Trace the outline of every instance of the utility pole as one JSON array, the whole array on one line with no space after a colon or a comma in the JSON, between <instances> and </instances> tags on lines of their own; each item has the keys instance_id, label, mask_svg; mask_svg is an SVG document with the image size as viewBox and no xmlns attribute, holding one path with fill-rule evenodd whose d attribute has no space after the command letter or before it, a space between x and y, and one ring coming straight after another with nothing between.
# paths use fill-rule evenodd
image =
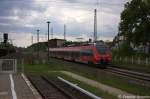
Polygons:
<instances>
[{"instance_id":1,"label":"utility pole","mask_svg":"<svg viewBox=\"0 0 150 99\"><path fill-rule=\"evenodd\" d=\"M98 41L97 40L97 11L98 10L94 9L94 42Z\"/></svg>"},{"instance_id":2,"label":"utility pole","mask_svg":"<svg viewBox=\"0 0 150 99\"><path fill-rule=\"evenodd\" d=\"M31 37L31 42L32 50L31 51L33 52L35 48L33 46L33 34Z\"/></svg>"},{"instance_id":3,"label":"utility pole","mask_svg":"<svg viewBox=\"0 0 150 99\"><path fill-rule=\"evenodd\" d=\"M39 60L39 31L41 30L37 29L37 57Z\"/></svg>"},{"instance_id":4,"label":"utility pole","mask_svg":"<svg viewBox=\"0 0 150 99\"><path fill-rule=\"evenodd\" d=\"M66 40L66 25L64 23L64 40Z\"/></svg>"},{"instance_id":5,"label":"utility pole","mask_svg":"<svg viewBox=\"0 0 150 99\"><path fill-rule=\"evenodd\" d=\"M44 36L45 39L43 40L47 41L47 33L45 33L45 38Z\"/></svg>"},{"instance_id":6,"label":"utility pole","mask_svg":"<svg viewBox=\"0 0 150 99\"><path fill-rule=\"evenodd\" d=\"M48 55L47 53L48 56L47 57L49 62L49 27L50 21L47 21L48 25L48 38L47 45Z\"/></svg>"},{"instance_id":7,"label":"utility pole","mask_svg":"<svg viewBox=\"0 0 150 99\"><path fill-rule=\"evenodd\" d=\"M31 45L33 45L33 34L31 37Z\"/></svg>"},{"instance_id":8,"label":"utility pole","mask_svg":"<svg viewBox=\"0 0 150 99\"><path fill-rule=\"evenodd\" d=\"M53 27L51 27L51 39L53 39Z\"/></svg>"}]
</instances>

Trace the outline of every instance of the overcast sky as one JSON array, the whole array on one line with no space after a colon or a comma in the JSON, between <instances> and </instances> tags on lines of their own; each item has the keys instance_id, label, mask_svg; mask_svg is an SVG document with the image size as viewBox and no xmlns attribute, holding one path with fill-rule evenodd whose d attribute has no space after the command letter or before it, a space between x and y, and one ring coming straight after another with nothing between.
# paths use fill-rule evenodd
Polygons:
<instances>
[{"instance_id":1,"label":"overcast sky","mask_svg":"<svg viewBox=\"0 0 150 99\"><path fill-rule=\"evenodd\" d=\"M97 14L98 34L98 39L107 40L112 40L113 38L117 33L118 29L118 25L120 21L120 14L123 10L124 9L124 5L128 0L0 0L0 29L1 39L3 33L9 33L9 38L12 39L13 44L18 46L22 46L23 47L31 45L31 36L35 37L34 38L34 44L36 41L36 30L40 28L40 41L42 41L46 40L47 28L47 21L51 21L50 28L53 27L54 37L55 38L63 38L63 25L66 24L67 30L67 40L71 40L73 41L78 39L75 39L80 37L85 39L83 40L88 40L89 38L93 38L93 25L94 11L95 7L97 10Z\"/></svg>"}]
</instances>

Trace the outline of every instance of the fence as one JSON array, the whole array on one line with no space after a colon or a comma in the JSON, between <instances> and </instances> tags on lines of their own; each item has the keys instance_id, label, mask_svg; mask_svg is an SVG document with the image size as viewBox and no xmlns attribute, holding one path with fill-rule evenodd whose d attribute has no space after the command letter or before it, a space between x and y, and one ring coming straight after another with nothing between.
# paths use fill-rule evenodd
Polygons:
<instances>
[{"instance_id":1,"label":"fence","mask_svg":"<svg viewBox=\"0 0 150 99\"><path fill-rule=\"evenodd\" d=\"M146 57L146 58L141 57L143 58L139 57L134 57L136 56L132 57L134 56L128 57L114 56L113 58L113 62L116 63L116 62L119 63L123 63L132 64L136 64L141 65L150 66L150 58Z\"/></svg>"},{"instance_id":2,"label":"fence","mask_svg":"<svg viewBox=\"0 0 150 99\"><path fill-rule=\"evenodd\" d=\"M0 59L0 72L3 73L13 73L17 72L17 60L15 59Z\"/></svg>"},{"instance_id":3,"label":"fence","mask_svg":"<svg viewBox=\"0 0 150 99\"><path fill-rule=\"evenodd\" d=\"M15 73L24 72L24 69L23 60L11 59L0 59L0 73Z\"/></svg>"}]
</instances>

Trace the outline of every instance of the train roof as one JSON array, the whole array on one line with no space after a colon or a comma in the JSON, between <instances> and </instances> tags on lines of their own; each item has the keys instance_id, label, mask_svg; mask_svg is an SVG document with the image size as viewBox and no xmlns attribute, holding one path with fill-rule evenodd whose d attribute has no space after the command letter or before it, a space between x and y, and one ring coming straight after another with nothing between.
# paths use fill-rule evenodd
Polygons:
<instances>
[{"instance_id":1,"label":"train roof","mask_svg":"<svg viewBox=\"0 0 150 99\"><path fill-rule=\"evenodd\" d=\"M53 48L49 48L50 51L54 50L57 51L64 51L62 50L67 51L78 51L84 48L91 48L98 45L99 46L105 46L105 44L101 44L91 43L89 44L85 44L78 46L80 45L76 46L71 46L63 47Z\"/></svg>"}]
</instances>

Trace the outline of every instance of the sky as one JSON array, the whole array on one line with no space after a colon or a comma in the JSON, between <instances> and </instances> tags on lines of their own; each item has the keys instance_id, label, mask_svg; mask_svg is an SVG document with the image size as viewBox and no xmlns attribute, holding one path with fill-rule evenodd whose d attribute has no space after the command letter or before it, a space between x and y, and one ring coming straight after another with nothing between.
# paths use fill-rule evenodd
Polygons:
<instances>
[{"instance_id":1,"label":"sky","mask_svg":"<svg viewBox=\"0 0 150 99\"><path fill-rule=\"evenodd\" d=\"M83 41L88 40L89 38L93 39L94 23L94 9L97 9L97 27L98 35L97 33L98 40L110 40L110 41L117 35L118 31L118 27L120 20L120 14L123 10L124 8L124 4L130 0L0 0L0 39L2 42L3 34L4 33L8 33L9 35L10 42L16 46L25 47L26 47L32 44L32 40L31 39L33 35L33 43L37 42L36 36L37 38L37 31L35 30L39 29L40 31L40 41L46 41L47 39L47 21L50 21L50 31L52 27L53 29L53 38L56 38L63 39L64 24L66 24L66 39L68 40L75 41L79 40L76 38L83 38ZM51 34L50 37L51 39Z\"/></svg>"}]
</instances>

